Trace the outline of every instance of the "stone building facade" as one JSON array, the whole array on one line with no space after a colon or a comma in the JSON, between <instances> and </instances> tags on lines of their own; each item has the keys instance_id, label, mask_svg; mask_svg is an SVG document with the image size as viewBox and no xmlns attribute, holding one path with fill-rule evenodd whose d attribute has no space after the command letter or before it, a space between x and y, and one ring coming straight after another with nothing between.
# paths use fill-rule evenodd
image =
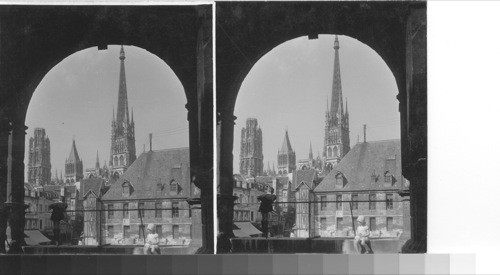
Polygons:
<instances>
[{"instance_id":1,"label":"stone building facade","mask_svg":"<svg viewBox=\"0 0 500 275\"><path fill-rule=\"evenodd\" d=\"M340 162L321 182L312 192L314 201L314 216L312 236L335 237L354 236L353 226L357 228L356 218L361 215L365 216L366 221L370 228L372 237L400 237L405 227L404 223L408 214L408 201L403 201L399 194L402 189L408 184L401 171L401 145L399 140L387 140L385 141L365 142L356 144Z\"/></svg>"},{"instance_id":2,"label":"stone building facade","mask_svg":"<svg viewBox=\"0 0 500 275\"><path fill-rule=\"evenodd\" d=\"M338 37L335 35L334 50L335 54L334 59L333 82L330 107L327 102L327 109L325 113L325 132L323 153L324 163L324 168L327 172L332 170L348 152L350 149L349 126L349 115L346 101L345 113L344 109L341 80L339 53L339 44Z\"/></svg>"},{"instance_id":3,"label":"stone building facade","mask_svg":"<svg viewBox=\"0 0 500 275\"><path fill-rule=\"evenodd\" d=\"M30 138L29 145L28 173L27 178L28 183L39 185L45 185L51 183L51 172L50 149L50 140L46 133L44 128L35 128L34 132L34 136Z\"/></svg>"},{"instance_id":4,"label":"stone building facade","mask_svg":"<svg viewBox=\"0 0 500 275\"><path fill-rule=\"evenodd\" d=\"M101 199L104 217L101 227L102 237L102 243L117 244L144 244L145 227L150 223L154 223L156 232L160 237L160 244L171 244L186 245L193 242L198 243L201 238L201 217L199 209L192 209L186 200L200 196L200 190L194 186L190 179L189 160L189 148L184 148L144 152L139 157L110 188Z\"/></svg>"},{"instance_id":5,"label":"stone building facade","mask_svg":"<svg viewBox=\"0 0 500 275\"><path fill-rule=\"evenodd\" d=\"M120 53L120 70L119 81L118 102L116 116L113 109L113 115L111 131L111 145L109 165L110 166L111 174L115 180L123 174L127 169L136 159L135 134L135 125L133 117L133 108L130 118L129 113L126 81L125 66L124 62L125 58L125 53L122 45Z\"/></svg>"},{"instance_id":6,"label":"stone building facade","mask_svg":"<svg viewBox=\"0 0 500 275\"><path fill-rule=\"evenodd\" d=\"M240 174L249 177L263 176L263 157L262 146L263 142L262 131L258 123L257 119L253 118L248 118L246 121L246 127L241 129L241 139L240 162Z\"/></svg>"}]
</instances>

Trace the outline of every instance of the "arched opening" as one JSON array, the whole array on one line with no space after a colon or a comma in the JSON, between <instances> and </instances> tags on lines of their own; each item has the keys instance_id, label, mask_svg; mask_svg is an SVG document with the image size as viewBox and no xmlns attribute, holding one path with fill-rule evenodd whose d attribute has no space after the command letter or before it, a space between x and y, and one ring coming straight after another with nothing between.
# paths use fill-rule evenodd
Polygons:
<instances>
[{"instance_id":1,"label":"arched opening","mask_svg":"<svg viewBox=\"0 0 500 275\"><path fill-rule=\"evenodd\" d=\"M172 202L168 192L161 189L157 193L131 199L129 189L132 185L136 194L149 190L159 181L166 182L172 177L176 178L180 186L179 196L194 197L194 186L190 179L189 162L189 139L185 92L182 84L174 72L163 60L143 49L132 46L109 45L107 50L101 51L94 47L74 53L52 68L43 79L33 93L27 112L25 124L35 131L26 133L30 138L26 140L26 167L27 181L38 190L45 190L57 185L68 192L84 192L90 189L97 195L97 205L93 197L80 199L73 193L68 198L68 207L72 231L63 234L83 237L86 245L123 245L139 241L124 236L140 236L140 228L143 224L139 216L135 215L127 219L126 224L117 224L114 219L122 213L108 210L131 206L129 211L135 211L138 204L148 204L151 199L166 203ZM179 243L179 237L193 242L194 230L201 232L201 214L191 215L192 210L187 201L179 201L179 215L187 219L188 223L177 224L183 233L177 234L176 238L164 233L159 245L170 245ZM155 224L162 225L160 212L168 209L157 209ZM41 178L38 182L36 177L43 176L37 171L47 169L48 180ZM96 218L95 210L107 209L101 220ZM148 167L161 167L169 172L160 173ZM53 230L48 223L42 230L49 233ZM34 152L42 152L43 157L35 158ZM55 175L54 170L63 171L61 175ZM138 221L141 226L130 226ZM96 151L110 153L98 155ZM141 165L147 161L148 166ZM96 187L98 181L103 183ZM154 177L154 181L146 179ZM127 232L123 231L127 225ZM138 170L141 176L137 177Z\"/></svg>"},{"instance_id":2,"label":"arched opening","mask_svg":"<svg viewBox=\"0 0 500 275\"><path fill-rule=\"evenodd\" d=\"M217 7L225 21L219 22L217 34L218 45L225 45L224 52L217 64L233 64L232 68L221 66L217 68L218 75L225 76L217 79L217 88L224 93L218 97L218 111L220 115L220 147L221 199L223 205L229 202L226 198L226 182L238 168L234 166L233 150L238 140L234 134L241 130L235 125L247 118L240 114L237 106L241 99L244 83L250 72L261 62L261 58L285 42L305 35L314 40L322 33L334 34L339 33L357 39L373 50L385 66L385 70L389 72L395 92L390 96L400 113L394 122L397 126L400 116L401 130L395 130L396 136L401 138L401 147L403 174L421 186L426 186L425 167L426 152L425 147L426 126L415 120L409 121L409 116L416 120L418 115L425 118L425 73L425 65L420 61L425 60L425 50L410 47L418 42L425 45L425 29L413 36L407 27L425 24L425 5L416 6L404 5L407 13L402 15L394 5L362 4L356 3L343 4L331 3L308 3L268 4L265 9L256 5L236 3ZM425 251L425 247L421 246L425 241L425 213L415 211L416 204L426 210L426 200L422 194L426 192L425 188L417 190L413 194L418 198L412 201L411 214L413 218L411 235L412 239L406 251L418 250ZM222 233L218 243L224 244L224 236L230 236L230 214L218 222ZM273 21L272 27L268 26L270 14L275 17L295 19L292 21L279 22ZM348 17L353 11L366 20L352 21ZM330 171L334 169L337 162L332 160L324 165ZM419 166L404 166L417 161L416 155L422 157ZM271 101L276 87L272 87L266 96ZM340 131L336 138L342 142L347 142ZM364 141L364 132L362 127L356 131L361 131L359 141ZM259 14L256 18L242 17L247 14ZM396 22L389 18L395 15L403 21ZM395 27L389 30L382 27L385 23ZM368 12L367 7L379 9L374 13ZM418 126L418 130L409 130L408 125ZM274 116L280 116L279 108L275 108ZM376 140L370 131L368 141ZM351 108L351 100L349 100L349 114L354 113ZM279 97L276 104L285 106ZM266 141L266 135L259 119L264 138ZM354 138L350 138L352 143L358 139L356 134ZM350 151L342 148L339 154ZM373 29L367 36L366 28ZM420 70L418 75L414 70L417 66ZM324 140L336 140L332 136ZM249 104L258 109L258 104ZM238 33L238 39L231 35ZM296 55L289 62L297 60ZM275 71L279 71L280 67L274 67ZM417 143L409 144L410 139ZM338 120L340 116L332 116ZM341 60L341 66L346 62ZM323 153L327 155L328 149Z\"/></svg>"}]
</instances>

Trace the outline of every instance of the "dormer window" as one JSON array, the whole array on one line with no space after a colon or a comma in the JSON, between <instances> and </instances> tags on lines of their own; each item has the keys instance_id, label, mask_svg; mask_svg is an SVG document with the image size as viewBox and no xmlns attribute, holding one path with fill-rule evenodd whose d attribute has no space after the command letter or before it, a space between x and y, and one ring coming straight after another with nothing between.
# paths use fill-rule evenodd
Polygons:
<instances>
[{"instance_id":1,"label":"dormer window","mask_svg":"<svg viewBox=\"0 0 500 275\"><path fill-rule=\"evenodd\" d=\"M122 191L123 197L129 197L131 193L130 183L128 182L124 182L122 186Z\"/></svg>"},{"instance_id":2,"label":"dormer window","mask_svg":"<svg viewBox=\"0 0 500 275\"><path fill-rule=\"evenodd\" d=\"M170 195L177 195L178 193L178 184L175 180L171 180L170 183Z\"/></svg>"},{"instance_id":3,"label":"dormer window","mask_svg":"<svg viewBox=\"0 0 500 275\"><path fill-rule=\"evenodd\" d=\"M338 173L335 177L336 186L339 187L343 187L345 182L345 179L342 173Z\"/></svg>"},{"instance_id":4,"label":"dormer window","mask_svg":"<svg viewBox=\"0 0 500 275\"><path fill-rule=\"evenodd\" d=\"M376 183L377 181L377 174L376 176L375 171L373 171L371 175L371 183Z\"/></svg>"},{"instance_id":5,"label":"dormer window","mask_svg":"<svg viewBox=\"0 0 500 275\"><path fill-rule=\"evenodd\" d=\"M163 185L160 180L159 182L158 180L157 185L157 191L162 191L163 189Z\"/></svg>"},{"instance_id":6,"label":"dormer window","mask_svg":"<svg viewBox=\"0 0 500 275\"><path fill-rule=\"evenodd\" d=\"M384 174L384 181L386 185L392 185L393 183L393 178L392 174L388 171L387 170Z\"/></svg>"}]
</instances>

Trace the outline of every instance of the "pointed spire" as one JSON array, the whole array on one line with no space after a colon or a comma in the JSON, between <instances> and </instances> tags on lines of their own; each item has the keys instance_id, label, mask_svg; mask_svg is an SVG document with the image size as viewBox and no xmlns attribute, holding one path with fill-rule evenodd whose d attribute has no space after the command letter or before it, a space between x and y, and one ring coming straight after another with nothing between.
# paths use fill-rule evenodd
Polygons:
<instances>
[{"instance_id":1,"label":"pointed spire","mask_svg":"<svg viewBox=\"0 0 500 275\"><path fill-rule=\"evenodd\" d=\"M131 123L134 124L134 119L133 106L131 109Z\"/></svg>"},{"instance_id":2,"label":"pointed spire","mask_svg":"<svg viewBox=\"0 0 500 275\"><path fill-rule=\"evenodd\" d=\"M97 149L96 165L96 169L100 168L99 158L98 151Z\"/></svg>"},{"instance_id":3,"label":"pointed spire","mask_svg":"<svg viewBox=\"0 0 500 275\"><path fill-rule=\"evenodd\" d=\"M112 118L112 122L115 122L115 111L114 106L113 104Z\"/></svg>"},{"instance_id":4,"label":"pointed spire","mask_svg":"<svg viewBox=\"0 0 500 275\"><path fill-rule=\"evenodd\" d=\"M334 69L333 74L332 95L330 108L331 116L337 115L339 113L343 116L343 105L341 79L340 69L339 52L339 44L338 37L336 34L335 38L334 47L335 52L334 55Z\"/></svg>"},{"instance_id":5,"label":"pointed spire","mask_svg":"<svg viewBox=\"0 0 500 275\"><path fill-rule=\"evenodd\" d=\"M75 163L78 161L80 161L80 159L76 148L75 139L73 138L72 146L71 149L70 154L67 160L68 162Z\"/></svg>"},{"instance_id":6,"label":"pointed spire","mask_svg":"<svg viewBox=\"0 0 500 275\"><path fill-rule=\"evenodd\" d=\"M327 94L326 107L326 112L329 113L329 107L328 100L328 96Z\"/></svg>"},{"instance_id":7,"label":"pointed spire","mask_svg":"<svg viewBox=\"0 0 500 275\"><path fill-rule=\"evenodd\" d=\"M346 109L345 114L347 117L349 113L348 110L348 100L346 96Z\"/></svg>"},{"instance_id":8,"label":"pointed spire","mask_svg":"<svg viewBox=\"0 0 500 275\"><path fill-rule=\"evenodd\" d=\"M286 129L285 134L285 135L281 149L280 148L279 153L283 154L284 153L289 153L293 152L289 138L288 133L288 129Z\"/></svg>"},{"instance_id":9,"label":"pointed spire","mask_svg":"<svg viewBox=\"0 0 500 275\"><path fill-rule=\"evenodd\" d=\"M309 159L313 159L312 144L310 141L310 148L309 155Z\"/></svg>"},{"instance_id":10,"label":"pointed spire","mask_svg":"<svg viewBox=\"0 0 500 275\"><path fill-rule=\"evenodd\" d=\"M128 102L127 95L126 78L124 61L125 59L125 55L124 50L122 44L120 54L120 66L119 85L118 98L117 113L116 122L118 126L124 126L124 122L128 127L129 121L129 117Z\"/></svg>"}]
</instances>

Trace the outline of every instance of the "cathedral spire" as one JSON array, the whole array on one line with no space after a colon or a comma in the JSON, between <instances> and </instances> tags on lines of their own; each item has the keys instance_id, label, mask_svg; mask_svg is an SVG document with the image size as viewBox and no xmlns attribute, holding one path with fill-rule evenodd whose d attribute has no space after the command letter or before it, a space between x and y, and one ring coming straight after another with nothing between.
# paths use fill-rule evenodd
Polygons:
<instances>
[{"instance_id":1,"label":"cathedral spire","mask_svg":"<svg viewBox=\"0 0 500 275\"><path fill-rule=\"evenodd\" d=\"M99 158L98 151L97 149L96 165L96 169L100 168Z\"/></svg>"},{"instance_id":2,"label":"cathedral spire","mask_svg":"<svg viewBox=\"0 0 500 275\"><path fill-rule=\"evenodd\" d=\"M120 52L120 65L119 86L117 112L116 122L118 126L124 126L124 122L127 127L129 123L129 117L128 102L127 95L126 78L124 61L125 59L125 55L124 50L122 44Z\"/></svg>"},{"instance_id":3,"label":"cathedral spire","mask_svg":"<svg viewBox=\"0 0 500 275\"><path fill-rule=\"evenodd\" d=\"M335 38L334 47L335 52L334 57L334 69L333 74L332 95L330 109L332 116L336 115L340 112L341 115L343 115L343 105L341 79L340 69L339 52L339 44L338 37L336 34Z\"/></svg>"},{"instance_id":4,"label":"cathedral spire","mask_svg":"<svg viewBox=\"0 0 500 275\"><path fill-rule=\"evenodd\" d=\"M312 145L311 141L310 143L309 158L309 159L313 159Z\"/></svg>"},{"instance_id":5,"label":"cathedral spire","mask_svg":"<svg viewBox=\"0 0 500 275\"><path fill-rule=\"evenodd\" d=\"M285 135L282 146L279 152L282 153L286 153L293 152L289 138L288 132L288 128L287 130L286 128Z\"/></svg>"}]
</instances>

